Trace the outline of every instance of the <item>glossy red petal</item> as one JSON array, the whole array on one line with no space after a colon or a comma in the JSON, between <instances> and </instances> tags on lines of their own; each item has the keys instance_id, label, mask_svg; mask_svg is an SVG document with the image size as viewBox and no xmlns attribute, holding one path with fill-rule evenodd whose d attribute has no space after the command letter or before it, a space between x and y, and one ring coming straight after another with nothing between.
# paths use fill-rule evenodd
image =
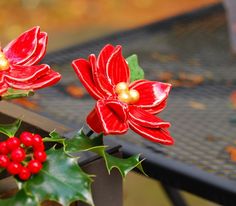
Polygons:
<instances>
[{"instance_id":1,"label":"glossy red petal","mask_svg":"<svg viewBox=\"0 0 236 206\"><path fill-rule=\"evenodd\" d=\"M33 81L44 74L45 74L49 71L50 67L48 65L42 64L43 65L30 66L12 65L11 65L9 70L6 72L5 77L7 79L10 81L23 82L29 81Z\"/></svg>"},{"instance_id":2,"label":"glossy red petal","mask_svg":"<svg viewBox=\"0 0 236 206\"><path fill-rule=\"evenodd\" d=\"M92 70L91 66L87 60L83 59L77 59L72 62L72 66L74 69L77 75L81 82L87 90L90 95L97 100L102 98L103 96L103 95L96 86L94 81L93 78Z\"/></svg>"},{"instance_id":3,"label":"glossy red petal","mask_svg":"<svg viewBox=\"0 0 236 206\"><path fill-rule=\"evenodd\" d=\"M101 72L97 65L97 63L95 55L93 55L93 54L89 56L89 61L92 68L93 79L97 88L103 95L104 96L112 96L114 94L114 90L113 87L110 82L107 76L105 76L105 73Z\"/></svg>"},{"instance_id":4,"label":"glossy red petal","mask_svg":"<svg viewBox=\"0 0 236 206\"><path fill-rule=\"evenodd\" d=\"M46 52L47 43L48 39L48 36L46 32L40 32L40 34L38 36L38 40L37 47L34 53L33 54L27 61L23 62L22 63L22 64L27 65L33 65L41 61L41 60L44 56Z\"/></svg>"},{"instance_id":5,"label":"glossy red petal","mask_svg":"<svg viewBox=\"0 0 236 206\"><path fill-rule=\"evenodd\" d=\"M144 127L133 122L134 121L129 121L130 128L135 132L142 136L143 137L151 141L167 145L170 145L174 144L174 140L173 139L170 135L170 134L166 129L160 128L152 128Z\"/></svg>"},{"instance_id":6,"label":"glossy red petal","mask_svg":"<svg viewBox=\"0 0 236 206\"><path fill-rule=\"evenodd\" d=\"M22 34L16 39L9 43L3 50L4 53L8 59L10 63L15 64L20 64L23 62L27 61L34 53L37 47L38 40L38 36L40 29L39 27L35 27L27 31Z\"/></svg>"},{"instance_id":7,"label":"glossy red petal","mask_svg":"<svg viewBox=\"0 0 236 206\"><path fill-rule=\"evenodd\" d=\"M33 81L21 82L11 81L7 79L6 80L7 84L11 87L17 89L28 90L33 89L38 89L54 85L56 83L61 79L61 75L58 73L50 69L47 73L42 76L38 77L37 79Z\"/></svg>"},{"instance_id":8,"label":"glossy red petal","mask_svg":"<svg viewBox=\"0 0 236 206\"><path fill-rule=\"evenodd\" d=\"M108 60L110 57L115 48L115 47L109 44L108 44L104 46L99 55L97 61L97 65L99 68L100 72L104 74L105 76L106 72L106 65L108 61Z\"/></svg>"},{"instance_id":9,"label":"glossy red petal","mask_svg":"<svg viewBox=\"0 0 236 206\"><path fill-rule=\"evenodd\" d=\"M157 114L164 110L167 105L167 100L163 100L161 103L154 107L150 108L145 108L147 107L143 108L143 109L149 113L152 114Z\"/></svg>"},{"instance_id":10,"label":"glossy red petal","mask_svg":"<svg viewBox=\"0 0 236 206\"><path fill-rule=\"evenodd\" d=\"M48 73L41 77L35 81L33 82L32 87L34 89L38 89L51 86L55 84L59 81L60 81L61 77L61 74L52 70L49 70Z\"/></svg>"},{"instance_id":11,"label":"glossy red petal","mask_svg":"<svg viewBox=\"0 0 236 206\"><path fill-rule=\"evenodd\" d=\"M144 80L140 80L132 83L130 86L131 89L134 89L138 91L140 95L140 98L138 102L134 104L145 108L150 108L155 107L166 99L167 99L168 96L171 88L171 84L153 81Z\"/></svg>"},{"instance_id":12,"label":"glossy red petal","mask_svg":"<svg viewBox=\"0 0 236 206\"><path fill-rule=\"evenodd\" d=\"M110 134L123 134L128 130L127 115L127 110L126 105L118 101L114 100L99 100L97 103L95 108L98 116L100 119L103 127L104 133L105 135Z\"/></svg>"},{"instance_id":13,"label":"glossy red petal","mask_svg":"<svg viewBox=\"0 0 236 206\"><path fill-rule=\"evenodd\" d=\"M128 66L128 65L125 59L122 55L122 50L121 52L122 47L118 45L110 57L107 63L106 67L106 71L107 75L111 81L111 84L116 85L120 82L125 82L129 83L130 77L130 72Z\"/></svg>"},{"instance_id":14,"label":"glossy red petal","mask_svg":"<svg viewBox=\"0 0 236 206\"><path fill-rule=\"evenodd\" d=\"M1 83L0 86L0 96L6 92L8 88L8 85L5 83Z\"/></svg>"},{"instance_id":15,"label":"glossy red petal","mask_svg":"<svg viewBox=\"0 0 236 206\"><path fill-rule=\"evenodd\" d=\"M87 117L86 122L87 120L87 123L91 130L92 130L97 133L103 133L104 131L103 127L101 123L101 120L97 114L96 110L94 108L89 114Z\"/></svg>"},{"instance_id":16,"label":"glossy red petal","mask_svg":"<svg viewBox=\"0 0 236 206\"><path fill-rule=\"evenodd\" d=\"M2 85L5 81L4 82L5 75L5 71L0 71L0 85Z\"/></svg>"},{"instance_id":17,"label":"glossy red petal","mask_svg":"<svg viewBox=\"0 0 236 206\"><path fill-rule=\"evenodd\" d=\"M144 127L157 128L166 128L170 127L170 123L168 122L166 122L158 117L155 116L149 113L142 109L135 106L129 106L129 119L133 122Z\"/></svg>"},{"instance_id":18,"label":"glossy red petal","mask_svg":"<svg viewBox=\"0 0 236 206\"><path fill-rule=\"evenodd\" d=\"M5 83L4 72L5 71L0 71L0 96L7 91L8 87L9 86Z\"/></svg>"}]
</instances>

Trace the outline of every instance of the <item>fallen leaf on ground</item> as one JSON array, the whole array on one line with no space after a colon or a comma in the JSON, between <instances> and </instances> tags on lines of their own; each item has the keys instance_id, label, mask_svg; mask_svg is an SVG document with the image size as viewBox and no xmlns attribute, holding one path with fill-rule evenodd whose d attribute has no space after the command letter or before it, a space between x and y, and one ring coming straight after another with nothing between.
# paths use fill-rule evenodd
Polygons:
<instances>
[{"instance_id":1,"label":"fallen leaf on ground","mask_svg":"<svg viewBox=\"0 0 236 206\"><path fill-rule=\"evenodd\" d=\"M40 105L39 107L38 103L31 101L25 98L21 98L19 99L15 99L11 101L13 102L24 107L28 108L32 110L38 110L40 109Z\"/></svg>"},{"instance_id":2,"label":"fallen leaf on ground","mask_svg":"<svg viewBox=\"0 0 236 206\"><path fill-rule=\"evenodd\" d=\"M236 109L236 91L233 91L230 95L229 99L230 97L230 100L231 104L234 109Z\"/></svg>"},{"instance_id":3,"label":"fallen leaf on ground","mask_svg":"<svg viewBox=\"0 0 236 206\"><path fill-rule=\"evenodd\" d=\"M231 160L235 162L236 162L236 147L231 146L227 146L225 149L226 152L229 153L230 157Z\"/></svg>"},{"instance_id":4,"label":"fallen leaf on ground","mask_svg":"<svg viewBox=\"0 0 236 206\"><path fill-rule=\"evenodd\" d=\"M161 62L177 61L178 60L178 56L174 54L165 54L157 52L153 52L155 53L151 53L153 54L151 55L153 59L157 60Z\"/></svg>"},{"instance_id":5,"label":"fallen leaf on ground","mask_svg":"<svg viewBox=\"0 0 236 206\"><path fill-rule=\"evenodd\" d=\"M66 87L66 91L72 96L78 98L80 98L84 96L85 92L85 91L82 87L74 85L70 85Z\"/></svg>"},{"instance_id":6,"label":"fallen leaf on ground","mask_svg":"<svg viewBox=\"0 0 236 206\"><path fill-rule=\"evenodd\" d=\"M194 101L189 101L189 106L194 109L201 110L205 110L207 106L204 104L200 102Z\"/></svg>"}]
</instances>

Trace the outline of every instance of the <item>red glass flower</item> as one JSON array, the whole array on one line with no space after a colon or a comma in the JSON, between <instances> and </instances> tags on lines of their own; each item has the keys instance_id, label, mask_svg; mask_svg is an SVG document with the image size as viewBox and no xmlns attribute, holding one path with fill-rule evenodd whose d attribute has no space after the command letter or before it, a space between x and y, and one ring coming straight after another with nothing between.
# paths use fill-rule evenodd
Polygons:
<instances>
[{"instance_id":1,"label":"red glass flower","mask_svg":"<svg viewBox=\"0 0 236 206\"><path fill-rule=\"evenodd\" d=\"M0 95L7 91L8 87L16 89L29 90L39 89L45 87L50 86L54 84L60 80L61 76L60 74L54 71L46 64L36 65L43 57L46 54L47 38L48 40L47 33L41 32L39 27L35 27L20 35L19 37L12 41L3 49L0 48Z\"/></svg>"},{"instance_id":2,"label":"red glass flower","mask_svg":"<svg viewBox=\"0 0 236 206\"><path fill-rule=\"evenodd\" d=\"M138 134L152 141L168 145L173 144L173 140L166 128L170 127L170 123L165 121L154 115L160 112L165 108L168 95L171 88L171 84L145 80L140 80L130 83L130 71L127 63L125 59L122 55L121 46L106 45L99 54L98 58L93 54L90 55L88 61L84 59L73 60L72 65L78 77L92 97L94 97L97 101L94 109L90 113L87 118L87 122L91 129L97 133L112 134L123 134L127 131L129 127Z\"/></svg>"}]
</instances>

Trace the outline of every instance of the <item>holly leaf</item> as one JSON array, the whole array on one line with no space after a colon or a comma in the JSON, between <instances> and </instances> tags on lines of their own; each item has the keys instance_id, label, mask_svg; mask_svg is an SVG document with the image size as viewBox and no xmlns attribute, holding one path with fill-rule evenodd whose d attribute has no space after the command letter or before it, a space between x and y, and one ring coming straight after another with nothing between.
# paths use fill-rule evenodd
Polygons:
<instances>
[{"instance_id":1,"label":"holly leaf","mask_svg":"<svg viewBox=\"0 0 236 206\"><path fill-rule=\"evenodd\" d=\"M40 206L40 203L36 201L34 197L29 195L22 189L16 193L17 194L13 196L13 197L5 199L1 199L0 201L0 205L9 206Z\"/></svg>"},{"instance_id":2,"label":"holly leaf","mask_svg":"<svg viewBox=\"0 0 236 206\"><path fill-rule=\"evenodd\" d=\"M131 157L125 159L113 156L104 151L104 159L106 163L106 167L107 167L109 174L113 168L117 168L121 174L123 178L132 170L135 168L138 168L142 173L146 175L143 169L141 164L144 159L140 161L140 154L131 156Z\"/></svg>"},{"instance_id":3,"label":"holly leaf","mask_svg":"<svg viewBox=\"0 0 236 206\"><path fill-rule=\"evenodd\" d=\"M132 82L137 80L144 79L144 73L143 69L139 66L138 62L138 58L136 54L134 54L125 59L127 60L130 71L130 81Z\"/></svg>"},{"instance_id":4,"label":"holly leaf","mask_svg":"<svg viewBox=\"0 0 236 206\"><path fill-rule=\"evenodd\" d=\"M43 138L43 141L46 142L55 142L60 143L64 145L65 138L64 138L54 130L55 131L50 132L49 136L51 137L47 137Z\"/></svg>"},{"instance_id":5,"label":"holly leaf","mask_svg":"<svg viewBox=\"0 0 236 206\"><path fill-rule=\"evenodd\" d=\"M10 124L0 124L0 133L7 135L9 137L11 137L15 135L19 128L21 124L21 120L19 119L17 119L17 120Z\"/></svg>"},{"instance_id":6,"label":"holly leaf","mask_svg":"<svg viewBox=\"0 0 236 206\"><path fill-rule=\"evenodd\" d=\"M10 88L1 96L1 99L8 100L18 98L33 96L34 94L35 93L31 90L21 90Z\"/></svg>"},{"instance_id":7,"label":"holly leaf","mask_svg":"<svg viewBox=\"0 0 236 206\"><path fill-rule=\"evenodd\" d=\"M61 135L59 133L55 132L55 130L51 132L50 132L49 136L53 139L62 139Z\"/></svg>"},{"instance_id":8,"label":"holly leaf","mask_svg":"<svg viewBox=\"0 0 236 206\"><path fill-rule=\"evenodd\" d=\"M53 148L47 151L47 160L44 164L42 169L37 175L33 175L31 179L24 183L23 188L41 202L45 200L50 200L55 201L65 206L69 206L73 202L79 200L84 202L90 205L94 205L93 202L91 192L91 185L92 181L91 177L82 171L77 162L77 158L73 158L69 156L64 152L63 148L57 150Z\"/></svg>"},{"instance_id":9,"label":"holly leaf","mask_svg":"<svg viewBox=\"0 0 236 206\"><path fill-rule=\"evenodd\" d=\"M85 151L91 151L99 155L104 158L108 172L110 173L113 168L117 168L121 174L123 178L133 169L136 167L142 172L145 174L142 167L141 163L143 160L140 161L140 155L135 155L125 159L113 156L107 153L106 150L107 147L103 145L103 135L101 134L97 136L93 137L87 137L81 129L73 138L67 139L65 141L65 152L71 155L78 152Z\"/></svg>"},{"instance_id":10,"label":"holly leaf","mask_svg":"<svg viewBox=\"0 0 236 206\"><path fill-rule=\"evenodd\" d=\"M95 137L89 137L85 135L82 129L71 138L67 138L64 143L65 145L65 152L70 155L77 152L85 151L94 150L97 148L99 149L99 148L103 149L105 147L103 144L103 136L102 134Z\"/></svg>"}]
</instances>

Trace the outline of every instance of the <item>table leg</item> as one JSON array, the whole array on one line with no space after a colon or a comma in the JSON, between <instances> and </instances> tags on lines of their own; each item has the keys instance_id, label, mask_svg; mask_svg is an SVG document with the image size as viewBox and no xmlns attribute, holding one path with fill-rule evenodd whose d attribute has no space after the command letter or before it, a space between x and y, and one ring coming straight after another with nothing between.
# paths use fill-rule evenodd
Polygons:
<instances>
[{"instance_id":1,"label":"table leg","mask_svg":"<svg viewBox=\"0 0 236 206\"><path fill-rule=\"evenodd\" d=\"M172 203L173 206L187 206L187 204L183 198L178 190L169 186L169 185L162 183L161 184L168 197Z\"/></svg>"}]
</instances>

